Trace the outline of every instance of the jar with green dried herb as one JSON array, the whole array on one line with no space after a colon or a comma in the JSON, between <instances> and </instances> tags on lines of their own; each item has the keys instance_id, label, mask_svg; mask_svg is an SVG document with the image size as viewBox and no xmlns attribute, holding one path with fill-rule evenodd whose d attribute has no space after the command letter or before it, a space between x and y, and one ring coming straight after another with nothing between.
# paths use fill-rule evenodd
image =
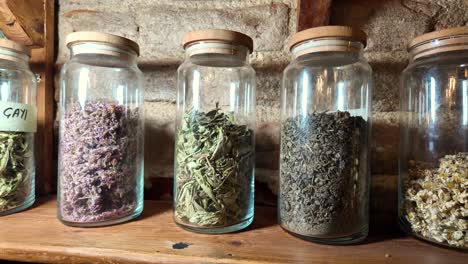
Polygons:
<instances>
[{"instance_id":1,"label":"jar with green dried herb","mask_svg":"<svg viewBox=\"0 0 468 264\"><path fill-rule=\"evenodd\" d=\"M35 200L35 185L34 135L36 131L37 125L36 112L36 80L28 65L30 54L27 48L17 43L4 39L0 39L0 216L9 214L20 211L27 208L33 204Z\"/></svg>"},{"instance_id":2,"label":"jar with green dried herb","mask_svg":"<svg viewBox=\"0 0 468 264\"><path fill-rule=\"evenodd\" d=\"M71 58L64 66L61 73L61 98L59 110L59 151L58 174L58 217L64 224L83 227L111 225L133 219L140 215L143 209L143 106L142 75L136 64L139 49L136 43L123 37L97 32L76 32L67 36L67 45L71 51Z\"/></svg>"},{"instance_id":3,"label":"jar with green dried herb","mask_svg":"<svg viewBox=\"0 0 468 264\"><path fill-rule=\"evenodd\" d=\"M253 43L251 38L241 33L224 30L202 30L188 33L185 37L184 46L186 53L186 61L178 68L178 97L177 101L178 111L176 124L174 192L174 218L177 224L189 230L205 233L223 233L236 231L245 228L253 221L254 211L254 148L255 112L255 72L248 62L248 56L252 50Z\"/></svg>"},{"instance_id":4,"label":"jar with green dried herb","mask_svg":"<svg viewBox=\"0 0 468 264\"><path fill-rule=\"evenodd\" d=\"M347 27L330 26L314 28L302 31L293 36L290 46L294 59L285 70L283 75L280 161L280 183L278 212L280 226L291 234L311 241L334 244L346 244L355 243L365 239L368 233L369 174L369 123L371 104L371 68L362 55L366 39L364 32Z\"/></svg>"}]
</instances>

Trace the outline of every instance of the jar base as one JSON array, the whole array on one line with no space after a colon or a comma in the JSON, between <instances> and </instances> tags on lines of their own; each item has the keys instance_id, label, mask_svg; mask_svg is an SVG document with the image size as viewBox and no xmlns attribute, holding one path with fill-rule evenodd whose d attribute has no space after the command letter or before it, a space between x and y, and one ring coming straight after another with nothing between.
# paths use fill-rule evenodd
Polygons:
<instances>
[{"instance_id":1,"label":"jar base","mask_svg":"<svg viewBox=\"0 0 468 264\"><path fill-rule=\"evenodd\" d=\"M198 233L209 234L222 234L236 232L246 228L253 222L254 218L253 216L247 219L246 219L241 222L234 225L222 227L214 227L210 228L202 227L197 227L185 225L176 221L175 222L176 224L186 230Z\"/></svg>"},{"instance_id":2,"label":"jar base","mask_svg":"<svg viewBox=\"0 0 468 264\"><path fill-rule=\"evenodd\" d=\"M130 221L140 216L143 211L143 207L141 206L131 214L127 216L120 218L116 219L97 222L82 223L78 222L72 222L64 220L59 217L58 217L61 223L68 226L77 227L81 227L85 228L90 227L99 227L115 225Z\"/></svg>"},{"instance_id":3,"label":"jar base","mask_svg":"<svg viewBox=\"0 0 468 264\"><path fill-rule=\"evenodd\" d=\"M345 245L356 244L363 241L367 238L368 234L368 225L366 225L358 232L350 235L339 237L317 237L307 236L295 233L281 225L279 226L283 227L281 228L291 235L307 241L324 244L337 245Z\"/></svg>"},{"instance_id":4,"label":"jar base","mask_svg":"<svg viewBox=\"0 0 468 264\"><path fill-rule=\"evenodd\" d=\"M8 210L6 211L0 212L0 216L3 216L20 212L27 209L32 206L35 202L35 198L34 196L24 202L22 205Z\"/></svg>"},{"instance_id":5,"label":"jar base","mask_svg":"<svg viewBox=\"0 0 468 264\"><path fill-rule=\"evenodd\" d=\"M435 240L431 240L430 238L422 236L417 233L413 232L408 221L402 217L398 217L398 223L399 227L404 233L424 242L432 244L436 246L442 247L454 250L456 250L464 252L468 252L468 248L464 247L460 247L451 245L447 243L439 242Z\"/></svg>"}]
</instances>

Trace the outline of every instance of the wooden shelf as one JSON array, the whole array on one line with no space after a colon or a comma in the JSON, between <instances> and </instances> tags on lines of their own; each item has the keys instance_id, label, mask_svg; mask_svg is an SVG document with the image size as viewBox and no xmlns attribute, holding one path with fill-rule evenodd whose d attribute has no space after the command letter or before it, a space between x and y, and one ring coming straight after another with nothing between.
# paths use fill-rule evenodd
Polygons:
<instances>
[{"instance_id":1,"label":"wooden shelf","mask_svg":"<svg viewBox=\"0 0 468 264\"><path fill-rule=\"evenodd\" d=\"M0 259L33 262L62 263L271 263L361 263L466 263L467 255L461 252L439 247L411 238L398 235L387 235L371 236L364 244L349 246L336 246L315 244L298 239L284 232L276 223L275 207L257 207L255 224L245 231L232 234L218 235L205 235L188 232L175 225L172 220L171 204L166 202L147 201L145 205L145 213L135 221L115 226L98 228L74 228L65 226L56 219L56 205L54 196L39 200L35 207L24 212L0 218Z\"/></svg>"}]
</instances>

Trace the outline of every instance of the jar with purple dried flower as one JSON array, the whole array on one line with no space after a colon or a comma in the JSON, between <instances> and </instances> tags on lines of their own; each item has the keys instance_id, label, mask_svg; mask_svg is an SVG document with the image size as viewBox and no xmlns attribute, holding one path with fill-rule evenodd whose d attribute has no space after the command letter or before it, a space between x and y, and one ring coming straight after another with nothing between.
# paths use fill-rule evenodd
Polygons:
<instances>
[{"instance_id":1,"label":"jar with purple dried flower","mask_svg":"<svg viewBox=\"0 0 468 264\"><path fill-rule=\"evenodd\" d=\"M30 54L27 48L17 43L4 39L0 39L0 216L17 212L27 208L33 204L35 199L35 191L34 184L35 180L34 135L36 131L37 124L36 113L36 80L28 65Z\"/></svg>"},{"instance_id":2,"label":"jar with purple dried flower","mask_svg":"<svg viewBox=\"0 0 468 264\"><path fill-rule=\"evenodd\" d=\"M94 32L76 32L67 36L66 42L71 54L70 60L63 66L60 77L61 93L60 97L59 118L58 209L58 217L65 224L75 226L101 226L119 223L130 220L140 215L143 209L143 105L142 74L136 64L139 53L139 46L129 39L109 34Z\"/></svg>"}]
</instances>

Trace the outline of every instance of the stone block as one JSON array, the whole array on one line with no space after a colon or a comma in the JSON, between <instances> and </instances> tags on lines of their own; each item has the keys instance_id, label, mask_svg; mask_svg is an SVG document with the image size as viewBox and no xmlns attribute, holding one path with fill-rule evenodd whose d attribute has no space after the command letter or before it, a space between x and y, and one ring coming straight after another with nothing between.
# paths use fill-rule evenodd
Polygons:
<instances>
[{"instance_id":1,"label":"stone block","mask_svg":"<svg viewBox=\"0 0 468 264\"><path fill-rule=\"evenodd\" d=\"M137 40L142 45L142 58L151 62L166 61L175 63L181 61L183 57L182 40L185 33L189 31L210 28L219 28L235 30L245 33L253 38L256 51L261 51L282 50L284 42L288 36L288 14L289 10L287 6L283 4L271 4L267 5L253 6L238 9L222 8L223 9L210 8L206 9L190 8L183 8L167 6L146 6L136 5L133 7L135 11L136 22L139 26L140 33Z\"/></svg>"},{"instance_id":2,"label":"stone block","mask_svg":"<svg viewBox=\"0 0 468 264\"><path fill-rule=\"evenodd\" d=\"M166 102L146 102L145 107L145 178L164 177L173 177L174 144L174 126L175 122L176 106L174 103Z\"/></svg>"},{"instance_id":3,"label":"stone block","mask_svg":"<svg viewBox=\"0 0 468 264\"><path fill-rule=\"evenodd\" d=\"M399 133L400 135L399 127L399 112L378 112L373 114L372 120L371 155L371 174L397 174L398 167L399 145Z\"/></svg>"},{"instance_id":4,"label":"stone block","mask_svg":"<svg viewBox=\"0 0 468 264\"><path fill-rule=\"evenodd\" d=\"M138 25L135 24L135 20L131 12L125 11L120 12L113 10L104 11L106 10L82 9L74 9L72 10L61 10L58 19L58 54L57 63L60 64L64 63L69 57L69 51L65 44L66 36L70 33L77 31L99 31L119 35L133 40L137 40L138 30Z\"/></svg>"},{"instance_id":5,"label":"stone block","mask_svg":"<svg viewBox=\"0 0 468 264\"><path fill-rule=\"evenodd\" d=\"M175 103L177 95L176 79L177 71L177 66L172 66L150 67L140 66L143 73L144 79L143 83L145 91L145 101L150 102L170 102Z\"/></svg>"},{"instance_id":6,"label":"stone block","mask_svg":"<svg viewBox=\"0 0 468 264\"><path fill-rule=\"evenodd\" d=\"M399 52L367 52L365 55L371 66L373 71L373 83L372 108L373 112L386 112L397 111L399 107L399 96L401 85L401 75L407 64L407 59L408 53L404 51Z\"/></svg>"},{"instance_id":7,"label":"stone block","mask_svg":"<svg viewBox=\"0 0 468 264\"><path fill-rule=\"evenodd\" d=\"M436 22L433 29L438 30L453 27L464 26L468 26L468 1L464 0L441 0L436 2L441 8L433 20Z\"/></svg>"},{"instance_id":8,"label":"stone block","mask_svg":"<svg viewBox=\"0 0 468 264\"><path fill-rule=\"evenodd\" d=\"M381 214L388 215L397 216L398 200L398 176L394 174L378 174L376 175L372 175L371 179L370 202L369 206L370 208L371 214Z\"/></svg>"},{"instance_id":9,"label":"stone block","mask_svg":"<svg viewBox=\"0 0 468 264\"><path fill-rule=\"evenodd\" d=\"M394 0L385 1L377 0L338 0L333 2L333 10L330 23L338 25L351 25L362 29L368 34L367 49L370 51L402 51L406 50L407 44L415 37L430 30L431 26L431 21L429 17L422 13L413 11L402 5L400 1Z\"/></svg>"},{"instance_id":10,"label":"stone block","mask_svg":"<svg viewBox=\"0 0 468 264\"><path fill-rule=\"evenodd\" d=\"M62 63L69 55L64 43L66 35L74 31L87 30L106 32L124 36L134 40L140 44L141 52L140 63L161 65L178 64L183 58L182 40L185 33L192 30L211 28L219 28L235 30L245 33L254 39L254 44L256 52L277 52L281 53L295 23L294 1L267 1L263 0L249 1L172 1L142 0L132 1L128 0L120 1L115 0L85 1L70 1L60 0L58 21L59 25L59 51L58 62ZM265 56L277 57L277 55L269 53ZM262 64L261 60L256 62Z\"/></svg>"},{"instance_id":11,"label":"stone block","mask_svg":"<svg viewBox=\"0 0 468 264\"><path fill-rule=\"evenodd\" d=\"M438 30L447 28L467 25L468 21L468 1L464 0L403 0L402 5L415 12L423 14L431 18L433 22L433 26L432 30Z\"/></svg>"}]
</instances>

